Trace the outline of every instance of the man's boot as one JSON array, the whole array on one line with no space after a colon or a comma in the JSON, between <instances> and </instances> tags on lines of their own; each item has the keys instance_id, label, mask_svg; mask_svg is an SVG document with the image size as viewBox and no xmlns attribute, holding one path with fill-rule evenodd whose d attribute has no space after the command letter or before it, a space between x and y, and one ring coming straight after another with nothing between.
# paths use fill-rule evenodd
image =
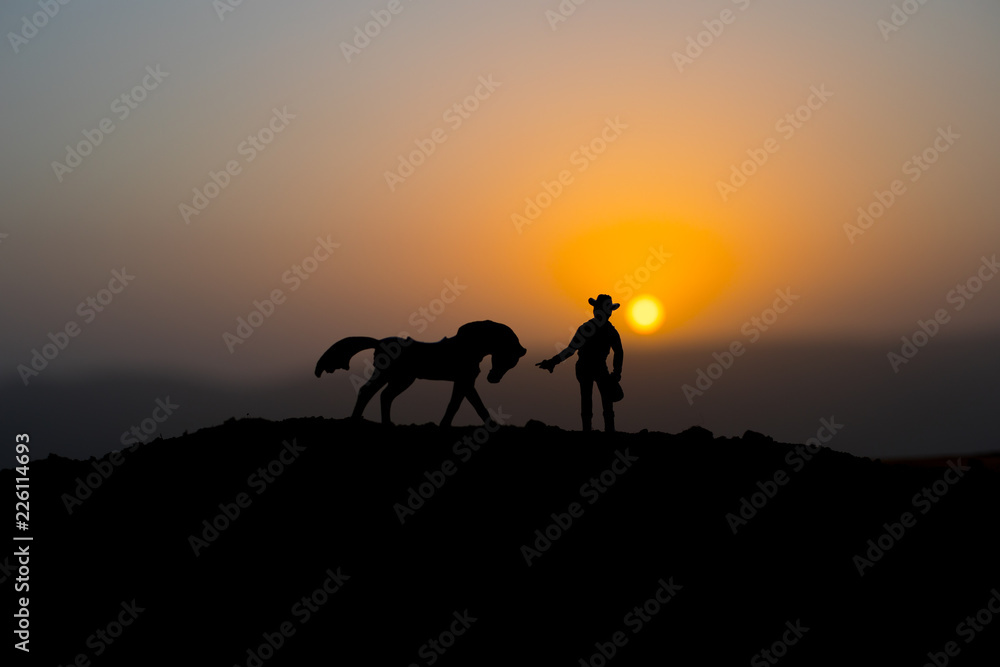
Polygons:
<instances>
[{"instance_id":1,"label":"man's boot","mask_svg":"<svg viewBox=\"0 0 1000 667\"><path fill-rule=\"evenodd\" d=\"M613 412L604 412L605 433L615 433L615 418Z\"/></svg>"},{"instance_id":2,"label":"man's boot","mask_svg":"<svg viewBox=\"0 0 1000 667\"><path fill-rule=\"evenodd\" d=\"M592 429L592 416L588 415L582 415L582 426L584 432L590 432Z\"/></svg>"}]
</instances>

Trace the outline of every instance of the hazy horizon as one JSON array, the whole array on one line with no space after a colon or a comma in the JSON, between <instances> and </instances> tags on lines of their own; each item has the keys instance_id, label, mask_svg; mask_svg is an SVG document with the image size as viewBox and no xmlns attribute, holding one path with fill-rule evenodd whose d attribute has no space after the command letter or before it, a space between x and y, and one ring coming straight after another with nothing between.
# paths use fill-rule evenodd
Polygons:
<instances>
[{"instance_id":1,"label":"hazy horizon","mask_svg":"<svg viewBox=\"0 0 1000 667\"><path fill-rule=\"evenodd\" d=\"M695 383L698 368L704 368L714 351L709 347L691 347L666 354L636 352L626 361L625 400L616 405L619 430L634 432L644 429L676 433L698 425L721 437L736 437L751 429L783 442L802 443L814 437L826 421L842 426L824 446L870 458L917 458L998 452L992 415L999 393L990 383L1000 370L992 337L971 340L943 341L922 353L921 365L911 368L902 384L897 376L885 376L872 360L882 356L879 347L842 344L798 346L764 345L748 350L703 394L688 402L680 389L682 383ZM254 382L218 381L181 373L108 371L48 381L26 394L8 382L2 389L11 399L0 423L13 432L21 419L32 423L40 457L51 452L80 459L137 443L134 428L148 441L218 425L229 418L260 417L275 420L302 417L348 418L354 403L356 383L362 378L372 353L367 351L355 358L350 371L315 379L311 365ZM523 361L498 384L479 382L479 392L487 406L518 427L533 419L574 431L580 429L578 394L572 367L560 367L545 385L547 392L537 392L539 369ZM452 389L448 382L419 380L393 404L397 424L439 422ZM470 406L464 404L455 420L458 427L480 423ZM379 420L378 400L369 404L365 418ZM176 406L162 422L153 420L164 415L161 403ZM528 361L541 354L544 350L529 347Z\"/></svg>"}]
</instances>

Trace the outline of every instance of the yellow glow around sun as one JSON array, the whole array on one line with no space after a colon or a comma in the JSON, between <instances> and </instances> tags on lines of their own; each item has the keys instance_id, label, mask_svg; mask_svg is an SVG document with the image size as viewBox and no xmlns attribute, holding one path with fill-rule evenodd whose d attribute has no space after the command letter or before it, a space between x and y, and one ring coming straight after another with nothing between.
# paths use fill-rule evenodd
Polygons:
<instances>
[{"instance_id":1,"label":"yellow glow around sun","mask_svg":"<svg viewBox=\"0 0 1000 667\"><path fill-rule=\"evenodd\" d=\"M679 329L694 322L727 291L735 274L737 264L727 244L713 232L695 226L673 222L629 222L625 221L595 225L551 238L548 263L555 283L575 309L597 294L607 294L622 305L621 316L630 331L654 339L650 334L669 334L673 341ZM652 299L652 307L641 302L642 296Z\"/></svg>"},{"instance_id":2,"label":"yellow glow around sun","mask_svg":"<svg viewBox=\"0 0 1000 667\"><path fill-rule=\"evenodd\" d=\"M642 334L651 334L659 329L663 321L663 311L661 303L654 297L650 295L640 295L635 298L626 306L628 321L633 330Z\"/></svg>"}]
</instances>

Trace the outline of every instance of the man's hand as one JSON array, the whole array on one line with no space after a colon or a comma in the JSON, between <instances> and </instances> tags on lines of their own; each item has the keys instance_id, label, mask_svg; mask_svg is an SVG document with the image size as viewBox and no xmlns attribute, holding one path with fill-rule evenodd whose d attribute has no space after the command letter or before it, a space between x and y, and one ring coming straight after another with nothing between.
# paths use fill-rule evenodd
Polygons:
<instances>
[{"instance_id":1,"label":"man's hand","mask_svg":"<svg viewBox=\"0 0 1000 667\"><path fill-rule=\"evenodd\" d=\"M621 373L617 371L610 373L610 375L611 379L616 382L620 382L621 378Z\"/></svg>"},{"instance_id":2,"label":"man's hand","mask_svg":"<svg viewBox=\"0 0 1000 667\"><path fill-rule=\"evenodd\" d=\"M544 370L548 370L551 374L553 372L555 367L558 362L555 358L550 358L536 364L536 365Z\"/></svg>"}]
</instances>

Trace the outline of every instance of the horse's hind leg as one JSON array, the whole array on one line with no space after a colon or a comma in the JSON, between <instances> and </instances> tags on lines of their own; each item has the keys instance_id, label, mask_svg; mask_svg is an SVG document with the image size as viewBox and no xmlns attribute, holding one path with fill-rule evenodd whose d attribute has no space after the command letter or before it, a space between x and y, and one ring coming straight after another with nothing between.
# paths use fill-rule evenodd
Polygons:
<instances>
[{"instance_id":1,"label":"horse's hind leg","mask_svg":"<svg viewBox=\"0 0 1000 667\"><path fill-rule=\"evenodd\" d=\"M359 390L356 404L352 416L353 419L361 419L366 406L374 396L389 380L384 373L377 373L376 376L368 380Z\"/></svg>"},{"instance_id":2,"label":"horse's hind leg","mask_svg":"<svg viewBox=\"0 0 1000 667\"><path fill-rule=\"evenodd\" d=\"M408 378L398 378L391 380L383 391L380 398L381 406L381 416L383 424L392 424L390 414L392 401L401 393L407 389L414 382L415 378L410 377Z\"/></svg>"}]
</instances>

